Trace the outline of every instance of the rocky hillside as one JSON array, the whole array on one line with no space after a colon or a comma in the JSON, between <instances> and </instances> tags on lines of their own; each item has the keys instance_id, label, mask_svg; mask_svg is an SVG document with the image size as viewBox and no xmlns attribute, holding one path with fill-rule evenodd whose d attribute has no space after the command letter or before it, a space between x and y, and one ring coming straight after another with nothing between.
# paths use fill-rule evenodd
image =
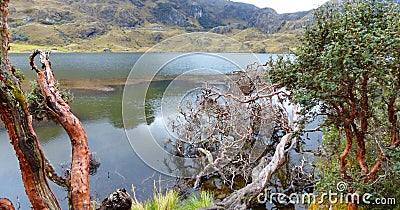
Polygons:
<instances>
[{"instance_id":1,"label":"rocky hillside","mask_svg":"<svg viewBox=\"0 0 400 210\"><path fill-rule=\"evenodd\" d=\"M188 32L208 31L228 35L246 43L256 51L278 51L283 47L293 45L294 36L308 20L309 12L305 12L290 14L277 14L273 9L267 8L261 9L252 5L224 0L20 0L11 2L9 22L14 51L29 50L30 45L51 46L60 50L71 51L99 51L106 48L116 51L143 51L169 37Z\"/></svg>"}]
</instances>

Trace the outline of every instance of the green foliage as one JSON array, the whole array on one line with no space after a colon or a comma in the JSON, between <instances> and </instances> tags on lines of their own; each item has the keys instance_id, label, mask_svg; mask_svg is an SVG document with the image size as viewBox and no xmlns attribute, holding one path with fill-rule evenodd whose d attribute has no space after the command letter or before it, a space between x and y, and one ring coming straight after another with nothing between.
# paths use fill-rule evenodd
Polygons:
<instances>
[{"instance_id":1,"label":"green foliage","mask_svg":"<svg viewBox=\"0 0 400 210\"><path fill-rule=\"evenodd\" d=\"M338 153L340 151L344 148L344 142L337 143L338 140L343 139L339 130L334 127L329 128L323 128L324 135L324 139L322 143L325 151L321 158L319 158L316 164L318 171L318 176L320 179L316 186L317 189L335 189L337 183L341 180L339 170L331 170L333 169L337 169L339 166L337 161L339 156Z\"/></svg>"},{"instance_id":2,"label":"green foliage","mask_svg":"<svg viewBox=\"0 0 400 210\"><path fill-rule=\"evenodd\" d=\"M391 160L394 163L393 170L394 171L399 174L400 174L400 148L395 146L391 146L386 154Z\"/></svg>"},{"instance_id":3,"label":"green foliage","mask_svg":"<svg viewBox=\"0 0 400 210\"><path fill-rule=\"evenodd\" d=\"M271 70L271 80L290 90L292 94L290 100L302 106L302 113L307 119L312 120L314 116L322 114L327 116L325 123L329 125L342 126L346 120L354 125L353 131L359 130L361 119L368 119L368 130L371 134L376 133L388 134L387 104L390 98L395 98L395 110L399 110L400 104L398 97L400 89L400 76L398 72L400 60L400 12L399 4L374 0L365 1L355 0L351 0L338 3L331 3L316 10L315 15L314 25L307 29L301 40L301 44L295 54L295 59L281 58ZM367 136L371 142L374 137L383 142L388 139L388 135ZM318 106L318 110L314 109Z\"/></svg>"},{"instance_id":4,"label":"green foliage","mask_svg":"<svg viewBox=\"0 0 400 210\"><path fill-rule=\"evenodd\" d=\"M15 68L15 66L11 65L11 69L13 73L14 76L21 82L25 80L25 76L20 69Z\"/></svg>"},{"instance_id":5,"label":"green foliage","mask_svg":"<svg viewBox=\"0 0 400 210\"><path fill-rule=\"evenodd\" d=\"M29 40L28 36L23 33L16 31L12 31L10 37L12 41L27 41Z\"/></svg>"},{"instance_id":6,"label":"green foliage","mask_svg":"<svg viewBox=\"0 0 400 210\"><path fill-rule=\"evenodd\" d=\"M157 15L155 14L159 13L163 13L172 11L174 9L174 5L170 3L158 3L156 8L154 9L153 14Z\"/></svg>"},{"instance_id":7,"label":"green foliage","mask_svg":"<svg viewBox=\"0 0 400 210\"><path fill-rule=\"evenodd\" d=\"M54 22L47 20L40 20L39 23L46 25L53 25L54 23Z\"/></svg>"},{"instance_id":8,"label":"green foliage","mask_svg":"<svg viewBox=\"0 0 400 210\"><path fill-rule=\"evenodd\" d=\"M201 16L203 17L199 17L198 20L199 24L205 29L209 29L222 25L224 25L220 22L222 21L216 20L208 16Z\"/></svg>"},{"instance_id":9,"label":"green foliage","mask_svg":"<svg viewBox=\"0 0 400 210\"><path fill-rule=\"evenodd\" d=\"M164 195L160 193L155 193L153 198L154 200L145 204L146 208L144 209L152 209L156 210L160 209L171 210L176 206L179 197L177 192L170 190L168 191L167 191L165 195Z\"/></svg>"},{"instance_id":10,"label":"green foliage","mask_svg":"<svg viewBox=\"0 0 400 210\"><path fill-rule=\"evenodd\" d=\"M46 109L46 102L43 95L41 90L37 82L35 81L31 81L31 91L26 93L26 100L28 104L28 108L30 113L33 117L34 119L39 121L46 120L51 120L55 121L55 119L53 115ZM56 86L65 102L69 103L73 101L73 94L68 90L59 87L61 86L57 82Z\"/></svg>"},{"instance_id":11,"label":"green foliage","mask_svg":"<svg viewBox=\"0 0 400 210\"><path fill-rule=\"evenodd\" d=\"M131 209L134 210L195 210L201 208L206 207L211 205L213 201L213 197L211 193L205 192L201 192L200 196L194 196L196 195L191 196L187 199L181 200L177 192L172 190L168 190L163 194L155 189L152 200L149 200L143 203L138 202L135 198Z\"/></svg>"},{"instance_id":12,"label":"green foliage","mask_svg":"<svg viewBox=\"0 0 400 210\"><path fill-rule=\"evenodd\" d=\"M391 197L400 198L397 188L398 183L399 151L390 147L390 131L394 128L398 133L400 121L398 117L394 121L389 119L389 101L394 100L395 116L399 114L400 106L399 94L400 90L400 11L399 4L389 1L367 0L348 0L344 1L333 1L321 7L314 12L314 24L309 27L301 38L301 44L297 49L293 58L280 58L275 64L270 73L271 81L291 91L290 101L300 105L303 123L313 120L316 115L325 115L323 148L325 152L320 159L318 165L321 179L316 188L324 192L330 189L336 189L336 184L343 180L339 171L338 159L344 150L346 140L345 129L346 124L353 141L347 160L346 169L351 178L346 180L351 190L362 193L368 192L377 197ZM364 183L365 176L360 169L355 150L360 148L360 142L365 144L365 156L367 165L371 168L375 162L381 149L385 155L382 161L377 180L368 183ZM374 206L373 209L388 208L388 206Z\"/></svg>"},{"instance_id":13,"label":"green foliage","mask_svg":"<svg viewBox=\"0 0 400 210\"><path fill-rule=\"evenodd\" d=\"M397 95L399 83L396 79L397 69L400 57L400 25L399 6L395 4L373 0L365 1L353 0L355 1L345 1L339 4L331 3L315 11L315 24L307 30L301 40L301 44L295 54L296 58L293 62L285 59L281 60L271 74L272 81L288 88L293 92L293 101L301 105L309 111L321 102L331 111L333 103L345 103L350 96L359 97L361 89L362 74L367 75L371 83L368 89L368 93L377 103L382 96Z\"/></svg>"},{"instance_id":14,"label":"green foliage","mask_svg":"<svg viewBox=\"0 0 400 210\"><path fill-rule=\"evenodd\" d=\"M19 85L15 83L11 80L7 78L5 82L6 85L10 92L13 96L17 102L25 108L26 108L25 96Z\"/></svg>"},{"instance_id":15,"label":"green foliage","mask_svg":"<svg viewBox=\"0 0 400 210\"><path fill-rule=\"evenodd\" d=\"M208 192L202 191L200 195L200 197L194 195L190 197L183 201L181 205L176 209L180 210L193 210L206 207L211 205L213 202L213 196L212 194Z\"/></svg>"},{"instance_id":16,"label":"green foliage","mask_svg":"<svg viewBox=\"0 0 400 210\"><path fill-rule=\"evenodd\" d=\"M382 167L383 171L375 182L366 184L356 180L347 182L348 189L358 193L361 196L367 193L371 194L373 196L368 201L372 201L377 198L379 199L383 198L387 199L392 198L396 198L396 205L376 205L370 206L361 203L361 209L400 209L400 205L397 204L400 197L400 193L397 188L400 184L400 180L396 179L400 174L397 167L400 165L400 148L390 147L386 154L390 160L389 162L385 162ZM333 126L324 128L324 139L322 143L323 145L324 151L318 159L316 165L318 169L318 176L320 179L316 185L316 195L320 196L324 193L328 193L330 190L334 193L340 193L337 189L337 184L344 181L341 176L338 170L338 159L345 146L344 135L339 129ZM349 157L347 165L349 174L353 177L355 177L361 173L355 156ZM328 201L325 199L326 208L314 208L317 209L325 209L329 207ZM342 205L343 209L348 209L346 205ZM368 156L369 161L375 157ZM337 205L335 209L342 209L338 207Z\"/></svg>"}]
</instances>

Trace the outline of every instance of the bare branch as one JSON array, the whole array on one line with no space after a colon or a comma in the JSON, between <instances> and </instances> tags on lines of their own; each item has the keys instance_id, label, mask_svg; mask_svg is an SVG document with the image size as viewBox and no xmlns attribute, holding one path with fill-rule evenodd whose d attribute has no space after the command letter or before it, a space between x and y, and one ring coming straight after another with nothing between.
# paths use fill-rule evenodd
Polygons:
<instances>
[{"instance_id":1,"label":"bare branch","mask_svg":"<svg viewBox=\"0 0 400 210\"><path fill-rule=\"evenodd\" d=\"M88 143L86 133L79 119L72 113L68 104L63 99L57 88L50 62L48 57L50 53L39 50L35 50L33 54L30 57L30 64L33 70L37 71L37 81L43 93L47 108L64 128L70 137L72 149L72 159L70 176L70 180L71 202L74 209L90 209L89 173L89 158ZM34 57L40 54L40 61L45 69L43 71L34 64Z\"/></svg>"}]
</instances>

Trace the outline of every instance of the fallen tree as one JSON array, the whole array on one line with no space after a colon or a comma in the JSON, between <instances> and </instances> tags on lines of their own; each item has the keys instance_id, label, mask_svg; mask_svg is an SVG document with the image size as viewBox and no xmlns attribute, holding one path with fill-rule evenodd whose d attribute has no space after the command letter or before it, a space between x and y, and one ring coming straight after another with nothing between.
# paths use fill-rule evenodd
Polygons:
<instances>
[{"instance_id":1,"label":"fallen tree","mask_svg":"<svg viewBox=\"0 0 400 210\"><path fill-rule=\"evenodd\" d=\"M275 152L271 160L266 167L263 168L256 178L249 184L237 191L236 191L221 202L216 204L224 209L248 209L253 200L255 200L263 191L267 186L268 182L272 176L275 171L284 163L288 150L285 150L285 146L288 144L294 144L295 138L293 133L289 133L282 137L281 141L276 147Z\"/></svg>"},{"instance_id":2,"label":"fallen tree","mask_svg":"<svg viewBox=\"0 0 400 210\"><path fill-rule=\"evenodd\" d=\"M216 178L233 191L233 193L220 202L214 204L211 208L234 209L247 209L255 204L257 198L268 185L272 176L283 164L287 162L288 152L297 145L298 136L304 131L298 122L296 105L290 106L284 103L284 98L288 97L289 92L278 88L277 85L271 84L266 76L266 69L270 69L272 63L268 62L264 66L257 63L250 65L245 69L236 71L229 75L225 85L216 85L208 84L204 86L192 102L182 103L178 109L180 114L175 121L172 121L172 127L179 138L174 139L170 143L177 156L198 159L191 159L196 168L200 168L199 172L194 175L193 185L194 189L200 188L207 179ZM292 114L289 113L288 108L292 108Z\"/></svg>"}]
</instances>

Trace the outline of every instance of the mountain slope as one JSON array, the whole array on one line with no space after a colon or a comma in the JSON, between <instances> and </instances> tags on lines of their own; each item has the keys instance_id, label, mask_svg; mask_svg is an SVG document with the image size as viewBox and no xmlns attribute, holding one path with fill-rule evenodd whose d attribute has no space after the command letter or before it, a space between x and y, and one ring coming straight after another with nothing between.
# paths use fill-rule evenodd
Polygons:
<instances>
[{"instance_id":1,"label":"mountain slope","mask_svg":"<svg viewBox=\"0 0 400 210\"><path fill-rule=\"evenodd\" d=\"M144 51L150 47L172 36L189 32L209 31L226 35L230 37L244 37L243 40L256 51L276 51L281 49L269 48L264 39L271 39L271 43L289 46L293 45L294 35L301 26L306 21L308 12L289 14L277 14L273 9L267 8L262 9L249 4L233 2L226 0L23 0L11 2L9 23L14 50L18 51L18 46L29 44L34 45L51 46L60 50L73 51L99 51L106 47L114 51ZM272 37L286 37L288 38L279 40ZM252 28L258 29L255 32Z\"/></svg>"}]
</instances>

